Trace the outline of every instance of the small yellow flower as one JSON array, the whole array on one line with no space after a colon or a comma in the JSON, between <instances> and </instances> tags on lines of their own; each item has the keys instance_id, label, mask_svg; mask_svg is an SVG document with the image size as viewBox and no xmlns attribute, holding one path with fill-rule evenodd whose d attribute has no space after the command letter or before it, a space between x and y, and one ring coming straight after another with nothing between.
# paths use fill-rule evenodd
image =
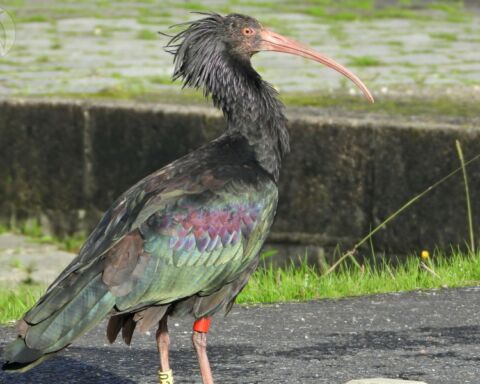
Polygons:
<instances>
[{"instance_id":1,"label":"small yellow flower","mask_svg":"<svg viewBox=\"0 0 480 384\"><path fill-rule=\"evenodd\" d=\"M430 259L430 255L428 251L427 250L423 250L420 255L422 260L425 261L429 260Z\"/></svg>"}]
</instances>

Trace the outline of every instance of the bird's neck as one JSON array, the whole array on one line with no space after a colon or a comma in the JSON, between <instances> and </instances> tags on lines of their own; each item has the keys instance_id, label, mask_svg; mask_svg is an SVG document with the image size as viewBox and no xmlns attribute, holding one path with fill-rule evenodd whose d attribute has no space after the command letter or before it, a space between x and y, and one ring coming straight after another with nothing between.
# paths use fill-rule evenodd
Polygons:
<instances>
[{"instance_id":1,"label":"bird's neck","mask_svg":"<svg viewBox=\"0 0 480 384\"><path fill-rule=\"evenodd\" d=\"M227 134L242 134L253 149L257 162L278 181L282 158L289 150L289 136L286 126L287 120L284 114L284 106L277 98L277 92L266 82L262 80L260 76L253 68L249 62L245 63L231 60L226 62L227 68L223 67L221 71L221 76L216 77L221 83L208 90L211 94L214 104L222 110L227 121Z\"/></svg>"}]
</instances>

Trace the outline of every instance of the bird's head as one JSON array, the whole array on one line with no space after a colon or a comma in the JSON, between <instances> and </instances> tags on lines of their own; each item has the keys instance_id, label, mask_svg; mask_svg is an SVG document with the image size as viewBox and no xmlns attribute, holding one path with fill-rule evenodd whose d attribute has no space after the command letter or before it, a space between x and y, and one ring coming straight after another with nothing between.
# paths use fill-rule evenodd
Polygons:
<instances>
[{"instance_id":1,"label":"bird's head","mask_svg":"<svg viewBox=\"0 0 480 384\"><path fill-rule=\"evenodd\" d=\"M226 63L249 64L251 56L261 51L274 51L292 54L316 61L337 71L351 80L358 86L369 101L373 102L373 97L367 87L359 78L346 68L332 59L309 48L300 43L274 32L265 27L255 19L246 15L234 14L223 16L213 13L207 13L207 17L188 23L188 27L171 39L167 46L167 50L175 55L175 69L174 78L183 78L185 85L196 87L215 85L215 76L220 77L227 68L222 68ZM221 71L214 74L213 68Z\"/></svg>"}]
</instances>

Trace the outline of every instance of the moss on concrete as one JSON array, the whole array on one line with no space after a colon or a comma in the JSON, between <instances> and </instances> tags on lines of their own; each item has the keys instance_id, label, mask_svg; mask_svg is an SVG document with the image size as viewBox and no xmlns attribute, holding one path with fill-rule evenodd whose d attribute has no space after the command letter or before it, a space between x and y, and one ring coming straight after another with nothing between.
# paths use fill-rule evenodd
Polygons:
<instances>
[{"instance_id":1,"label":"moss on concrete","mask_svg":"<svg viewBox=\"0 0 480 384\"><path fill-rule=\"evenodd\" d=\"M446 122L456 117L460 121L474 123L480 122L478 107L480 100L480 94L476 95L465 91L465 94L443 95L406 95L395 96L385 95L375 95L376 99L374 104L367 103L364 98L359 95L349 95L345 93L336 92L332 93L316 92L281 93L280 97L287 107L298 108L314 108L325 111L329 114L334 113L339 116L348 115L376 114L386 116L397 116L410 119L415 116L421 116L427 119L431 118L437 121L442 121L444 117ZM179 91L168 90L157 92L149 90L148 84L172 84L169 76L153 76L138 80L124 81L122 75L113 73L112 77L121 79L118 85L106 88L97 93L69 94L45 94L40 96L44 98L64 98L113 100L127 100L150 103L179 104L187 104L205 106L210 106L211 102L205 98L200 91L186 89Z\"/></svg>"},{"instance_id":2,"label":"moss on concrete","mask_svg":"<svg viewBox=\"0 0 480 384\"><path fill-rule=\"evenodd\" d=\"M374 105L367 103L361 96L330 95L315 93L288 93L281 96L282 100L288 105L295 106L313 107L322 108L331 108L343 111L351 111L361 113L378 113L387 115L410 116L414 116L418 115L439 117L439 115L444 116L458 116L463 119L474 118L472 119L480 118L478 111L478 99L473 98L469 99L463 98L457 99L447 96L405 96L401 97L377 96Z\"/></svg>"}]
</instances>

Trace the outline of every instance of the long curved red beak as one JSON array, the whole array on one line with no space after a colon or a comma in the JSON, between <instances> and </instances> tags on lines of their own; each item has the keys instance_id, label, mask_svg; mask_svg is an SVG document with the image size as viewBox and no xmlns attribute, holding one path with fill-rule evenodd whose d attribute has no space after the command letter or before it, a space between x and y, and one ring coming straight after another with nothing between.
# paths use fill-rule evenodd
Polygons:
<instances>
[{"instance_id":1,"label":"long curved red beak","mask_svg":"<svg viewBox=\"0 0 480 384\"><path fill-rule=\"evenodd\" d=\"M356 84L360 89L366 98L372 103L375 101L371 93L363 82L354 74L346 68L332 59L326 56L316 52L309 48L297 42L267 29L264 27L260 33L261 41L260 51L271 51L282 52L300 56L319 62L339 72Z\"/></svg>"}]
</instances>

